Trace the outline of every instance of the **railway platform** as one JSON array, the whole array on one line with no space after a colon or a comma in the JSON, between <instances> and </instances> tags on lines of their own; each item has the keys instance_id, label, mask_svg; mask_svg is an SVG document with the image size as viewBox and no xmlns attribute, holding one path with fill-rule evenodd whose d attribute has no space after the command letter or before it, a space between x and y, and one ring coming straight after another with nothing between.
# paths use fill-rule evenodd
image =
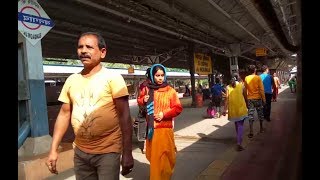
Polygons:
<instances>
[{"instance_id":1,"label":"railway platform","mask_svg":"<svg viewBox=\"0 0 320 180\"><path fill-rule=\"evenodd\" d=\"M279 177L288 175L287 171L288 167L284 160L286 154L294 155L299 148L292 149L292 145L288 144L289 135L291 135L293 130L295 113L295 94L291 94L287 86L284 86L280 92L278 102L273 102L272 107L271 122L265 122L266 126L266 132L262 134L258 133L258 122L254 123L255 135L252 139L247 138L248 123L245 123L244 144L245 150L241 152L235 151L236 137L233 123L228 121L226 115L216 119L204 118L207 102L205 102L203 107L199 108L191 108L191 98L183 98L182 100L184 107L182 114L175 119L175 133L176 145L178 150L176 167L172 179L180 180L181 179L187 180L222 179L226 180L241 179L251 180L256 179L276 180L277 179L288 179ZM73 138L66 135L63 149L60 155L58 170L60 170L59 175L51 175L44 164L46 156L39 157L37 165L37 168L46 173L42 174L42 179L53 179L60 180L64 179L71 180L75 179L72 167L72 159L73 151L69 141ZM133 136L133 154L135 161L135 166L132 172L125 176L120 175L120 179L149 179L149 163L139 149L139 143ZM133 103L130 107L133 116L137 112L137 108ZM298 164L291 163L290 167L295 168ZM289 175L298 176L290 171Z\"/></svg>"}]
</instances>

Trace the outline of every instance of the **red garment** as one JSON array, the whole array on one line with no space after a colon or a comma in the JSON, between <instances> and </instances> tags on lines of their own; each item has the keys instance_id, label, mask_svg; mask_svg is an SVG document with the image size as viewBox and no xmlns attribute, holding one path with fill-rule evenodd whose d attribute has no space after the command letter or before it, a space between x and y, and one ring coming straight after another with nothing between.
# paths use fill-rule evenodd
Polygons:
<instances>
[{"instance_id":1,"label":"red garment","mask_svg":"<svg viewBox=\"0 0 320 180\"><path fill-rule=\"evenodd\" d=\"M146 87L149 82L149 80L146 80L142 82L139 86L139 91L142 91L143 88Z\"/></svg>"},{"instance_id":2,"label":"red garment","mask_svg":"<svg viewBox=\"0 0 320 180\"><path fill-rule=\"evenodd\" d=\"M181 113L183 109L176 91L171 87L169 86L165 86L167 87L159 88L160 89L154 91L154 114L159 114L157 113L163 112L163 117L162 121L155 121L154 124L154 128L171 128L173 127L172 122L173 118L177 116ZM140 105L145 105L145 102L143 101L144 97L149 90L146 89L148 88L143 88L137 100L139 106Z\"/></svg>"},{"instance_id":3,"label":"red garment","mask_svg":"<svg viewBox=\"0 0 320 180\"><path fill-rule=\"evenodd\" d=\"M273 90L272 100L275 101L277 100L278 92L278 88L274 87Z\"/></svg>"}]
</instances>

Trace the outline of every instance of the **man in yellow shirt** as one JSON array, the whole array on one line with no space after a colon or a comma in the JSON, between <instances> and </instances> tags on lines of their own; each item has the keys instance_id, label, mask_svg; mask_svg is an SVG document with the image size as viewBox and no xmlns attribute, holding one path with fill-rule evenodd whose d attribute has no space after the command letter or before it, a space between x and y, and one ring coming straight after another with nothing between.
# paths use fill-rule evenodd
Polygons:
<instances>
[{"instance_id":1,"label":"man in yellow shirt","mask_svg":"<svg viewBox=\"0 0 320 180\"><path fill-rule=\"evenodd\" d=\"M262 81L262 80L256 73L257 69L255 65L249 65L248 67L250 75L246 76L245 79L244 84L247 90L247 94L248 104L247 104L249 120L250 130L248 137L251 138L253 137L253 126L254 114L255 110L257 110L258 116L258 118L260 122L260 132L264 132L263 125L264 116L263 115L263 105L264 105L266 101L265 97L264 88Z\"/></svg>"},{"instance_id":2,"label":"man in yellow shirt","mask_svg":"<svg viewBox=\"0 0 320 180\"><path fill-rule=\"evenodd\" d=\"M58 158L58 147L62 138L71 122L75 134L74 147L74 168L76 179L102 179L119 180L120 164L122 165L122 174L127 174L132 170L134 163L132 153L132 125L128 101L128 91L124 80L121 74L114 73L102 66L101 62L105 57L107 53L106 43L101 35L95 32L87 32L80 35L78 40L77 51L79 58L83 65L83 70L68 77L63 87L58 100L63 102L55 124L53 138L50 150L46 164L51 173L58 173L56 166Z\"/></svg>"}]
</instances>

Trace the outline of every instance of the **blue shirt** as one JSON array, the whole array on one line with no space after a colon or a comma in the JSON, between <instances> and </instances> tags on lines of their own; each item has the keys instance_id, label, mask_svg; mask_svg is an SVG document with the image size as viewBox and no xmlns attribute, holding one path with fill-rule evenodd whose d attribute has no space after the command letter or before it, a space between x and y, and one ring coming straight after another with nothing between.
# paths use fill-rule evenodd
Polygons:
<instances>
[{"instance_id":1,"label":"blue shirt","mask_svg":"<svg viewBox=\"0 0 320 180\"><path fill-rule=\"evenodd\" d=\"M212 86L211 91L212 95L217 96L221 96L222 95L222 91L225 92L225 90L220 84L216 84Z\"/></svg>"},{"instance_id":2,"label":"blue shirt","mask_svg":"<svg viewBox=\"0 0 320 180\"><path fill-rule=\"evenodd\" d=\"M264 73L263 72L260 76L260 79L261 77L263 83L264 89L265 94L272 94L272 87L273 79L271 75Z\"/></svg>"}]
</instances>

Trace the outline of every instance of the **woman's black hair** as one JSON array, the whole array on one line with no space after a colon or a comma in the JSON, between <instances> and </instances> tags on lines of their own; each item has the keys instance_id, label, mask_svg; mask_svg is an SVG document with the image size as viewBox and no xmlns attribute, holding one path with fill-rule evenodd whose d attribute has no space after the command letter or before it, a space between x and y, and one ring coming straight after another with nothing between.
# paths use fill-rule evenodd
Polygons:
<instances>
[{"instance_id":1,"label":"woman's black hair","mask_svg":"<svg viewBox=\"0 0 320 180\"><path fill-rule=\"evenodd\" d=\"M150 79L150 68L151 70L150 66L146 71L146 75L145 73L147 79L151 80Z\"/></svg>"},{"instance_id":2,"label":"woman's black hair","mask_svg":"<svg viewBox=\"0 0 320 180\"><path fill-rule=\"evenodd\" d=\"M257 69L255 65L253 64L249 65L248 66L248 72L249 74L253 74Z\"/></svg>"},{"instance_id":3,"label":"woman's black hair","mask_svg":"<svg viewBox=\"0 0 320 180\"><path fill-rule=\"evenodd\" d=\"M216 85L217 84L221 82L219 77L216 77L215 80Z\"/></svg>"},{"instance_id":4,"label":"woman's black hair","mask_svg":"<svg viewBox=\"0 0 320 180\"><path fill-rule=\"evenodd\" d=\"M91 35L97 36L96 37L98 42L98 46L100 50L103 48L107 49L107 46L105 41L101 34L97 32L85 32L81 34L78 39L79 39L84 36Z\"/></svg>"},{"instance_id":5,"label":"woman's black hair","mask_svg":"<svg viewBox=\"0 0 320 180\"><path fill-rule=\"evenodd\" d=\"M236 81L239 81L239 75L235 73L232 75L232 77L230 81L230 84L234 89L236 85Z\"/></svg>"}]
</instances>

